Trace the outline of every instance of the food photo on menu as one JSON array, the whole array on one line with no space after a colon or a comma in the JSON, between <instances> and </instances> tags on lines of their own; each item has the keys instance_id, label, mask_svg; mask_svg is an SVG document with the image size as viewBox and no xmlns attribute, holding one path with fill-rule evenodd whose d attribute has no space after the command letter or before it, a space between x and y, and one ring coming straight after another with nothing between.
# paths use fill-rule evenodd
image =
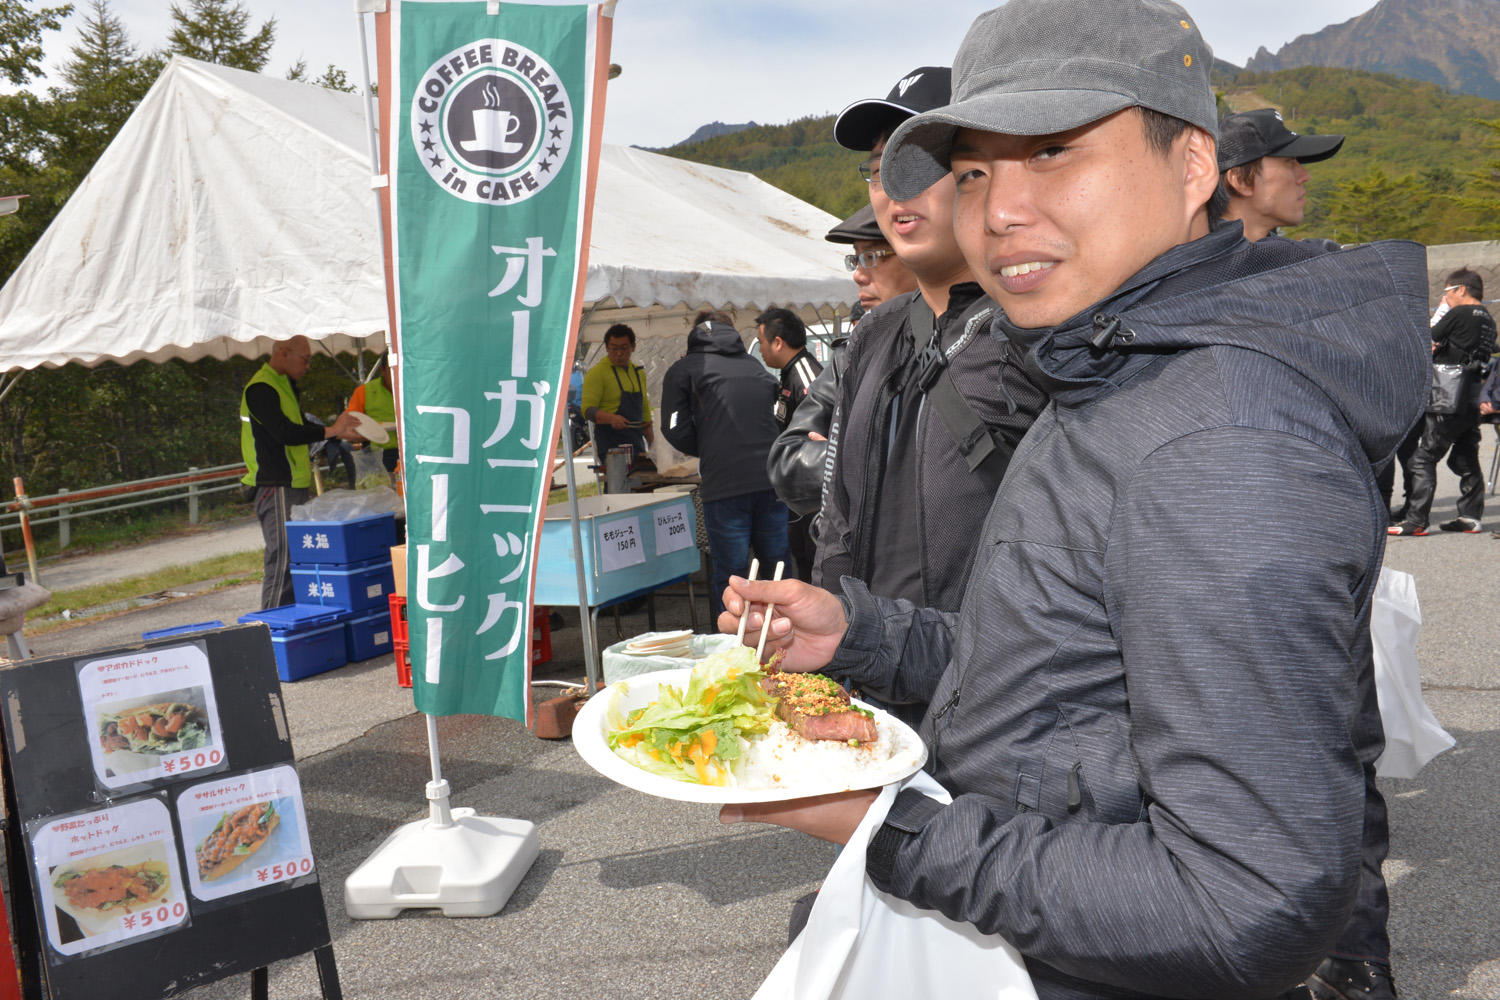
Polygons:
<instances>
[{"instance_id":1,"label":"food photo on menu","mask_svg":"<svg viewBox=\"0 0 1500 1000\"><path fill-rule=\"evenodd\" d=\"M246 773L190 786L177 798L178 821L187 850L189 889L196 899L209 901L281 884L309 875L315 871L298 778L292 766L279 766L263 771Z\"/></svg>"},{"instance_id":2,"label":"food photo on menu","mask_svg":"<svg viewBox=\"0 0 1500 1000\"><path fill-rule=\"evenodd\" d=\"M96 705L100 749L111 772L122 773L153 766L159 757L202 748L209 740L209 722L203 706L205 702L203 689L197 687L166 692L149 701L126 701Z\"/></svg>"},{"instance_id":3,"label":"food photo on menu","mask_svg":"<svg viewBox=\"0 0 1500 1000\"><path fill-rule=\"evenodd\" d=\"M166 896L172 884L163 844L156 842L57 866L50 873L54 907L59 911L59 938L64 943L107 932L118 926L121 917L152 908Z\"/></svg>"},{"instance_id":4,"label":"food photo on menu","mask_svg":"<svg viewBox=\"0 0 1500 1000\"><path fill-rule=\"evenodd\" d=\"M222 878L234 871L268 842L280 826L280 816L274 798L241 807L233 812L224 812L208 835L197 844L195 854L199 878L206 882Z\"/></svg>"},{"instance_id":5,"label":"food photo on menu","mask_svg":"<svg viewBox=\"0 0 1500 1000\"><path fill-rule=\"evenodd\" d=\"M77 666L80 701L89 726L91 756L98 783L112 790L143 786L193 773L224 769L227 763L210 665L202 648L196 644L136 650L82 662Z\"/></svg>"},{"instance_id":6,"label":"food photo on menu","mask_svg":"<svg viewBox=\"0 0 1500 1000\"><path fill-rule=\"evenodd\" d=\"M31 838L50 945L62 955L73 955L173 930L187 920L188 910L168 808L160 799L148 798L94 812L59 817L39 822L32 830Z\"/></svg>"}]
</instances>

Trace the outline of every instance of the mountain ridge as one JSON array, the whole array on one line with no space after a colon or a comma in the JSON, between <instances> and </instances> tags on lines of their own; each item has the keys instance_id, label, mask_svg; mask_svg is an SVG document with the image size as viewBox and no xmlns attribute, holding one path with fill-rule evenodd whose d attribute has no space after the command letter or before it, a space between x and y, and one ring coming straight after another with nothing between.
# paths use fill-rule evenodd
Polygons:
<instances>
[{"instance_id":1,"label":"mountain ridge","mask_svg":"<svg viewBox=\"0 0 1500 1000\"><path fill-rule=\"evenodd\" d=\"M1380 0L1374 7L1354 18L1293 39L1274 53L1262 46L1246 65L1247 72L1269 72L1307 66L1327 66L1387 73L1440 85L1457 92L1500 100L1500 0Z\"/></svg>"}]
</instances>

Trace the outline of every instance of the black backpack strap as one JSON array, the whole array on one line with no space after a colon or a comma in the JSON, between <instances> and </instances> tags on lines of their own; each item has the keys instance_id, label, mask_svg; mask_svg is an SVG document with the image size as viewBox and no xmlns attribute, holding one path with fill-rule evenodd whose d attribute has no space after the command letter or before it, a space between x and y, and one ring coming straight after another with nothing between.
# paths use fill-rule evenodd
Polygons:
<instances>
[{"instance_id":1,"label":"black backpack strap","mask_svg":"<svg viewBox=\"0 0 1500 1000\"><path fill-rule=\"evenodd\" d=\"M917 386L937 412L964 459L970 472L982 475L998 484L1008 461L997 445L989 429L954 383L949 367L949 359L941 349L934 315L924 298L919 294L912 299L909 312L915 343L927 342L914 361ZM954 353L968 345L962 334ZM971 324L980 317L966 315L961 320Z\"/></svg>"}]
</instances>

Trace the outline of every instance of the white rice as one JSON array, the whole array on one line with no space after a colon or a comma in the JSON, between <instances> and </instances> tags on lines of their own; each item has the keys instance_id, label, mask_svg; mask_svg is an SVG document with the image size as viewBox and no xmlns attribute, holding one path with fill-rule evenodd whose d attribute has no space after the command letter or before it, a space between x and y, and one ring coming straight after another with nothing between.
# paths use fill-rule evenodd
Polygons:
<instances>
[{"instance_id":1,"label":"white rice","mask_svg":"<svg viewBox=\"0 0 1500 1000\"><path fill-rule=\"evenodd\" d=\"M766 734L748 739L741 737L744 746L741 757L734 767L734 785L745 790L776 789L817 782L824 785L832 774L847 773L852 787L862 784L862 779L873 772L884 772L897 763L893 758L902 749L902 757L909 755L910 748L902 748L898 733L888 720L877 715L876 722L879 740L854 746L845 742L804 739L781 720L775 720Z\"/></svg>"}]
</instances>

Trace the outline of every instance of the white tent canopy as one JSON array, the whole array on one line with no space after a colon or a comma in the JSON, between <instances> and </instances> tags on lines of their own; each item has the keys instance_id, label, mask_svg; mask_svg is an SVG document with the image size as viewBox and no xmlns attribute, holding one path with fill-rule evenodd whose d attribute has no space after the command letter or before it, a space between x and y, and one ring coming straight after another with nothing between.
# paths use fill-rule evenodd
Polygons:
<instances>
[{"instance_id":1,"label":"white tent canopy","mask_svg":"<svg viewBox=\"0 0 1500 1000\"><path fill-rule=\"evenodd\" d=\"M383 347L387 317L363 98L176 56L0 294L0 372L82 363L265 355L273 341L301 332L335 351ZM640 336L685 336L681 315L699 307L738 308L792 306L808 316L842 314L855 292L836 251L821 236L839 220L751 176L624 147L606 146L602 155L586 290L591 340L610 322L631 321Z\"/></svg>"}]
</instances>

